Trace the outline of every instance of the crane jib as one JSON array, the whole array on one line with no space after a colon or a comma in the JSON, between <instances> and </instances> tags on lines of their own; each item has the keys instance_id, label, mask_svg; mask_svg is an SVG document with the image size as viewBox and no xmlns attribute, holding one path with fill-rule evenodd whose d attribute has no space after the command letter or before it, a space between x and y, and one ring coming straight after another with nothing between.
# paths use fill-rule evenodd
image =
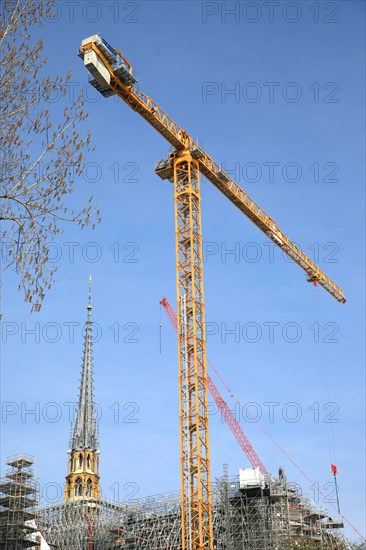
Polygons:
<instances>
[{"instance_id":1,"label":"crane jib","mask_svg":"<svg viewBox=\"0 0 366 550\"><path fill-rule=\"evenodd\" d=\"M104 67L89 58L87 68L94 77L91 83L105 97L116 94L124 100L131 108L137 112L167 140L177 150L188 149L194 158L198 160L200 172L214 185L262 231L297 264L305 271L309 281L315 281L321 286L339 302L345 303L346 299L341 288L336 284L278 228L276 222L253 200L246 193L191 137L148 96L135 87L136 79L131 66L123 57L121 62L121 54L98 35L95 35L83 41L78 55L84 59L85 53L92 50L97 54ZM106 77L104 68L108 71L110 78ZM110 57L116 55L116 62Z\"/></svg>"}]
</instances>

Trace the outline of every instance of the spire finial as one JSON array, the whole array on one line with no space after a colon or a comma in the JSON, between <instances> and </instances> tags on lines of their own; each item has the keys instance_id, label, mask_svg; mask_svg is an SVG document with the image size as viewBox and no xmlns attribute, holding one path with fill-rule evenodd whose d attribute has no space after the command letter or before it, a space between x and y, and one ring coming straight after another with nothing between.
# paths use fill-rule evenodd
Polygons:
<instances>
[{"instance_id":1,"label":"spire finial","mask_svg":"<svg viewBox=\"0 0 366 550\"><path fill-rule=\"evenodd\" d=\"M92 294L92 277L90 274L89 279L88 296L88 302L87 309L88 309L90 313L90 311L92 308L91 302Z\"/></svg>"}]
</instances>

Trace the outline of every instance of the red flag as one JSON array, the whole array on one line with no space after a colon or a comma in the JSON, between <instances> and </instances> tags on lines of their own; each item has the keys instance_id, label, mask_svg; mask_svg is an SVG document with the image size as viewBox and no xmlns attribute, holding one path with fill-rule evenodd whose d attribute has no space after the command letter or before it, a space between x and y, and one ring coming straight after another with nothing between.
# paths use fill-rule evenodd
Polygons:
<instances>
[{"instance_id":1,"label":"red flag","mask_svg":"<svg viewBox=\"0 0 366 550\"><path fill-rule=\"evenodd\" d=\"M331 470L335 476L337 473L338 473L336 465L332 464L331 465Z\"/></svg>"}]
</instances>

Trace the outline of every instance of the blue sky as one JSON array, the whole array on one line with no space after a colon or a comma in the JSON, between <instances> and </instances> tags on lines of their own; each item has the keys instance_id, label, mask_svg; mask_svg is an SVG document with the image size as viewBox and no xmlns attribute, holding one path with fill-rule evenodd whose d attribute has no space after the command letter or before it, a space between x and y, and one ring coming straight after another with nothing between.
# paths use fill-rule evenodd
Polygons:
<instances>
[{"instance_id":1,"label":"blue sky","mask_svg":"<svg viewBox=\"0 0 366 550\"><path fill-rule=\"evenodd\" d=\"M263 234L208 182L202 180L202 211L205 264L206 317L209 329L208 356L242 403L251 403L265 427L317 485L312 488L254 424L242 417L242 426L268 469L274 473L283 465L288 476L323 506L316 488L330 494L330 462L337 461L341 511L363 533L365 528L364 383L364 11L364 2L280 2L271 13L266 2L111 2L58 2L58 21L48 24L43 33L51 76L71 68L76 89L87 94L88 121L96 149L88 158L88 169L76 183L72 202L76 207L92 193L102 209L103 222L93 231L70 226L52 246L58 267L57 282L46 297L41 313L32 315L17 290L17 281L11 272L3 279L2 369L3 389L2 466L6 456L22 451L34 455L45 501L62 497L54 487L63 487L69 428L69 404L77 399L82 351L82 326L86 318L88 276L93 275L93 317L99 328L94 346L95 396L101 411L101 483L104 497L124 499L175 490L179 485L179 461L176 338L158 303L164 295L175 307L175 259L172 185L154 175L154 162L168 154L168 144L143 120L119 100L98 98L87 87L88 74L76 53L82 39L97 32L126 56L138 73L140 89L152 97L192 136L201 138L208 153L235 173L238 182L278 223L281 228L344 289L348 302L342 306L321 289L307 284L302 271L270 247ZM216 410L211 416L212 477L220 475L225 462L233 476L249 463ZM162 354L159 347L159 317L162 321ZM232 409L235 404L222 389ZM334 445L328 442L331 429Z\"/></svg>"}]
</instances>

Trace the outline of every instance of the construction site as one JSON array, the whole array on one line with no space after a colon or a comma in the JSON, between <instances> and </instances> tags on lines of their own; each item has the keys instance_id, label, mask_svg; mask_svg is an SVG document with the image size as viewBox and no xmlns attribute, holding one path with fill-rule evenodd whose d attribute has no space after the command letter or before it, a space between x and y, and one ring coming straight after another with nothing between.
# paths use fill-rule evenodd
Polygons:
<instances>
[{"instance_id":1,"label":"construction site","mask_svg":"<svg viewBox=\"0 0 366 550\"><path fill-rule=\"evenodd\" d=\"M213 497L213 528L215 549L238 549L258 550L286 548L286 541L310 539L321 548L340 549L348 548L347 543L340 531L343 525L330 519L324 510L316 509L308 502L299 496L294 489L289 488L285 478L274 480L266 486L242 485L237 478L228 479L224 476L216 481L212 489ZM106 548L133 550L142 549L157 550L163 548L174 550L181 547L181 528L180 497L179 493L164 495L159 495L122 505L101 500L92 502L84 500L63 503L57 506L42 510L42 522L45 536L51 547L80 550L87 548L92 536L93 548L100 550ZM249 468L245 473L252 473Z\"/></svg>"},{"instance_id":2,"label":"construction site","mask_svg":"<svg viewBox=\"0 0 366 550\"><path fill-rule=\"evenodd\" d=\"M155 170L157 176L174 184L176 239L177 313L165 298L160 302L177 333L178 345L180 444L180 491L123 502L111 502L102 498L100 483L100 446L94 399L92 345L92 287L90 282L81 377L77 411L70 438L63 501L53 506L39 506L37 484L32 471L33 459L24 455L7 460L8 467L0 486L0 550L40 549L79 550L284 550L295 548L342 550L351 548L343 533L344 523L300 493L299 488L289 482L282 466L275 475L269 472L251 444L247 436L207 372L202 250L199 178L201 173L278 247L305 272L308 282L321 287L341 304L346 300L342 290L280 230L276 222L236 184L230 176L181 128L149 97L138 90L136 73L126 58L98 34L82 40L79 55L90 74L90 84L105 98L117 95L166 139L171 147L168 158L157 162ZM210 392L225 421L243 452L243 463L249 462L250 467L242 468L233 475L224 464L222 476L211 480L209 439L208 400Z\"/></svg>"},{"instance_id":3,"label":"construction site","mask_svg":"<svg viewBox=\"0 0 366 550\"><path fill-rule=\"evenodd\" d=\"M181 518L179 493L158 495L126 503L109 502L105 500L80 497L46 508L37 507L37 489L31 468L34 461L29 457L19 456L8 461L11 467L0 487L3 494L1 498L0 549L52 548L80 550L93 549L157 550L163 548L174 550L181 548ZM265 481L258 468L241 469L239 476L229 478L226 465L222 477L216 480L212 488L213 500L213 528L215 549L250 550L293 548L286 545L287 541L311 540L319 547L339 550L350 548L342 532L343 524L332 520L324 509L317 508L288 483L281 470L278 477Z\"/></svg>"}]
</instances>

